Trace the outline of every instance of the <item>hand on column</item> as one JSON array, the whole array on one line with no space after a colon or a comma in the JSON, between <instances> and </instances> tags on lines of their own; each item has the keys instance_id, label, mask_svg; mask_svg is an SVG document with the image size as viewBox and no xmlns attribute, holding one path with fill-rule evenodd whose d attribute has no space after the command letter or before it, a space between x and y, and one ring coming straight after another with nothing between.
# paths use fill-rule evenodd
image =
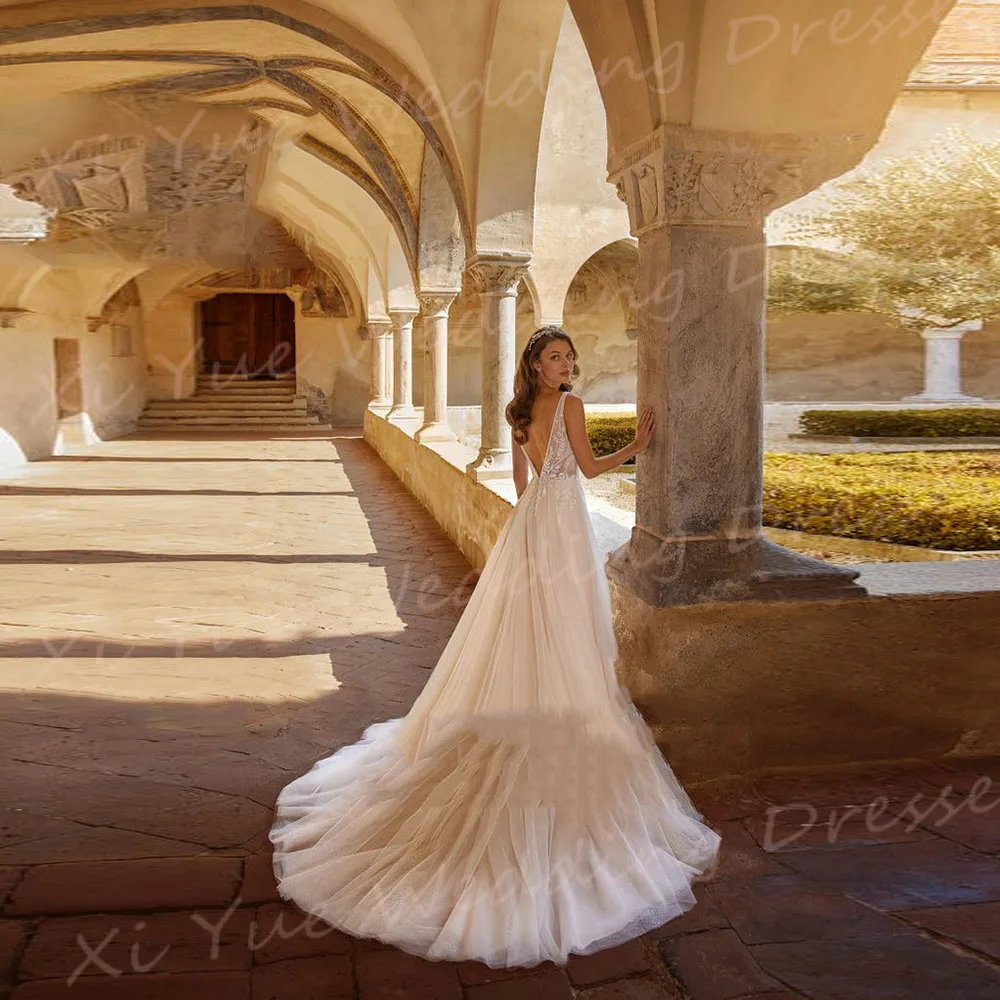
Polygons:
<instances>
[{"instance_id":1,"label":"hand on column","mask_svg":"<svg viewBox=\"0 0 1000 1000\"><path fill-rule=\"evenodd\" d=\"M650 442L653 434L654 426L654 412L652 406L647 405L644 408L637 421L637 425L633 443L637 453L646 449Z\"/></svg>"}]
</instances>

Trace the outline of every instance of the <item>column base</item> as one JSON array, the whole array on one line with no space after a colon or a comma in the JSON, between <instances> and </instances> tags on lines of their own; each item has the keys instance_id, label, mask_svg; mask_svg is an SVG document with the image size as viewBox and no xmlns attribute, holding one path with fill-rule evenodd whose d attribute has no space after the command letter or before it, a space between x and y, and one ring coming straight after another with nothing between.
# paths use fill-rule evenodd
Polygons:
<instances>
[{"instance_id":1,"label":"column base","mask_svg":"<svg viewBox=\"0 0 1000 1000\"><path fill-rule=\"evenodd\" d=\"M383 416L387 415L392 406L391 401L385 400L371 400L367 405L368 409Z\"/></svg>"},{"instance_id":2,"label":"column base","mask_svg":"<svg viewBox=\"0 0 1000 1000\"><path fill-rule=\"evenodd\" d=\"M385 418L391 422L396 422L402 420L417 418L419 414L412 405L410 406L394 406L389 409Z\"/></svg>"},{"instance_id":3,"label":"column base","mask_svg":"<svg viewBox=\"0 0 1000 1000\"><path fill-rule=\"evenodd\" d=\"M446 423L439 421L434 421L423 425L414 433L414 440L419 443L438 442L454 442L458 440L457 436Z\"/></svg>"},{"instance_id":4,"label":"column base","mask_svg":"<svg viewBox=\"0 0 1000 1000\"><path fill-rule=\"evenodd\" d=\"M477 458L466 466L466 473L478 481L506 478L511 478L513 474L511 451L504 449L490 449L480 448Z\"/></svg>"},{"instance_id":5,"label":"column base","mask_svg":"<svg viewBox=\"0 0 1000 1000\"><path fill-rule=\"evenodd\" d=\"M978 403L983 401L982 397L978 397L961 393L922 393L917 394L904 397L902 401L911 402L965 403Z\"/></svg>"},{"instance_id":6,"label":"column base","mask_svg":"<svg viewBox=\"0 0 1000 1000\"><path fill-rule=\"evenodd\" d=\"M607 563L608 577L652 606L659 607L739 600L761 601L865 597L868 591L853 581L859 576L859 570L830 564L792 551L772 542L760 534L750 539L664 540L636 525L629 541L610 554Z\"/></svg>"}]
</instances>

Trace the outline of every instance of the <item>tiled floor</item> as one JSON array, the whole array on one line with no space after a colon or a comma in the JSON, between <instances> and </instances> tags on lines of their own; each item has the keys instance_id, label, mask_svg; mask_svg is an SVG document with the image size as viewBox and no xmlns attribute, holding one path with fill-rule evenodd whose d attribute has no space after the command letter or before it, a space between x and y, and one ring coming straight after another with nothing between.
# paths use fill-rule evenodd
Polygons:
<instances>
[{"instance_id":1,"label":"tiled floor","mask_svg":"<svg viewBox=\"0 0 1000 1000\"><path fill-rule=\"evenodd\" d=\"M371 941L349 939L277 902L267 847L272 802L283 784L376 720L405 714L450 634L474 579L455 547L353 432L333 437L123 438L75 455L32 464L23 475L0 480L3 572L0 576L0 739L4 764L0 785L0 995L22 1000L65 997L101 1000L464 1000L812 999L1000 1000L1000 760L690 788L696 801L724 839L720 866L696 886L699 903L690 913L629 944L558 967L495 971L477 963L430 963Z\"/></svg>"}]
</instances>

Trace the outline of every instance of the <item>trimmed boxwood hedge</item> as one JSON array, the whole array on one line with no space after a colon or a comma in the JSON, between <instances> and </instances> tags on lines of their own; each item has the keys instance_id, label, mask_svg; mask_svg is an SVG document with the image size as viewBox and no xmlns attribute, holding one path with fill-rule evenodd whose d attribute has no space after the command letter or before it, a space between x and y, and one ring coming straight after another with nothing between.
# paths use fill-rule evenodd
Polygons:
<instances>
[{"instance_id":1,"label":"trimmed boxwood hedge","mask_svg":"<svg viewBox=\"0 0 1000 1000\"><path fill-rule=\"evenodd\" d=\"M764 465L764 525L809 532L959 551L1000 549L1000 455L956 453L922 453L825 455L766 453Z\"/></svg>"},{"instance_id":2,"label":"trimmed boxwood hedge","mask_svg":"<svg viewBox=\"0 0 1000 1000\"><path fill-rule=\"evenodd\" d=\"M593 416L587 415L585 420L588 435L595 457L610 454L631 443L635 436L637 420L635 414L602 414ZM630 458L624 465L634 464L634 458Z\"/></svg>"},{"instance_id":3,"label":"trimmed boxwood hedge","mask_svg":"<svg viewBox=\"0 0 1000 1000\"><path fill-rule=\"evenodd\" d=\"M807 410L800 415L799 424L801 431L807 434L870 437L973 437L977 436L1000 437L1000 409L980 408L942 408L938 409L875 410Z\"/></svg>"}]
</instances>

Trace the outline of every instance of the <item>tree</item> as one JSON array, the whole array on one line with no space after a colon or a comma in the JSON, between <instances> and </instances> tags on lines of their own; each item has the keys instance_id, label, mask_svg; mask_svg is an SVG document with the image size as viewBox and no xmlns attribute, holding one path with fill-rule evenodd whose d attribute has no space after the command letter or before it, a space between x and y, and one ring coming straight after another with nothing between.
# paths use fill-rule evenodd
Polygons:
<instances>
[{"instance_id":1,"label":"tree","mask_svg":"<svg viewBox=\"0 0 1000 1000\"><path fill-rule=\"evenodd\" d=\"M812 247L791 247L771 248L768 255L767 296L768 309L773 313L860 311L867 310L868 290L849 256L821 253Z\"/></svg>"},{"instance_id":2,"label":"tree","mask_svg":"<svg viewBox=\"0 0 1000 1000\"><path fill-rule=\"evenodd\" d=\"M976 141L953 128L936 144L908 156L891 160L879 170L849 177L834 184L831 201L826 209L792 223L796 236L833 238L851 254L851 290L867 310L895 317L903 326L917 331L932 326L952 326L964 321L1000 318L1000 144Z\"/></svg>"}]
</instances>

